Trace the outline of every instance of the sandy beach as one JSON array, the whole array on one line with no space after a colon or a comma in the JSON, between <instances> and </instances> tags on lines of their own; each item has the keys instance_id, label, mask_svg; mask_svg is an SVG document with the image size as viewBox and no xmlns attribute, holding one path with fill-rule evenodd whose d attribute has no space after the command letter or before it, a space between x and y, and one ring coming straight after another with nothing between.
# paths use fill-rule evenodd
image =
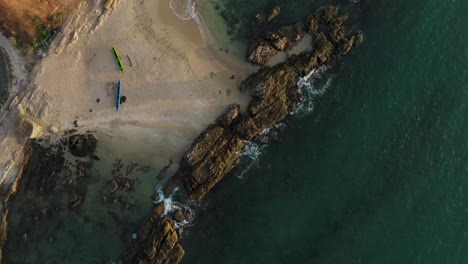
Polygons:
<instances>
[{"instance_id":1,"label":"sandy beach","mask_svg":"<svg viewBox=\"0 0 468 264\"><path fill-rule=\"evenodd\" d=\"M11 126L18 114L34 124L33 135L52 139L74 126L75 119L79 130L97 130L110 136L128 139L128 148L137 148L166 160L179 160L191 141L230 104L235 102L245 106L249 100L248 96L239 92L238 87L242 78L252 71L252 67L239 68L239 63L231 66L214 59L213 52L206 48L195 20L182 20L173 14L168 1L116 1L110 6L104 7L105 1L96 1L88 4L83 3L64 25L64 32L59 34L49 50L48 56L41 60L33 71L31 85L11 103L18 108L8 111L9 135L1 138L16 138L15 143L2 141L8 149L16 150L22 146L27 138L23 136ZM112 86L120 79L122 83L122 95L128 98L118 113L115 109L115 96ZM118 48L126 69L125 75L121 73L111 47L112 43ZM7 158L0 157L0 162L21 161L19 151ZM0 182L6 178L6 172L0 176Z\"/></svg>"}]
</instances>

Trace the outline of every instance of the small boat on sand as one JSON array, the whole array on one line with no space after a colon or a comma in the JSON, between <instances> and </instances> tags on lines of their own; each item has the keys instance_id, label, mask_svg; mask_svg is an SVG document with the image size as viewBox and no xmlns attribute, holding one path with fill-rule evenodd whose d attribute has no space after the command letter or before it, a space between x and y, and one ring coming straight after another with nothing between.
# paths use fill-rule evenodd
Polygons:
<instances>
[{"instance_id":1,"label":"small boat on sand","mask_svg":"<svg viewBox=\"0 0 468 264\"><path fill-rule=\"evenodd\" d=\"M120 105L121 101L121 82L119 78L117 85L117 89L116 104L116 110L118 113Z\"/></svg>"},{"instance_id":2,"label":"small boat on sand","mask_svg":"<svg viewBox=\"0 0 468 264\"><path fill-rule=\"evenodd\" d=\"M123 63L119 54L117 50L114 45L111 45L112 48L115 56L118 62L120 68L123 74L124 72L125 74L125 69Z\"/></svg>"}]
</instances>

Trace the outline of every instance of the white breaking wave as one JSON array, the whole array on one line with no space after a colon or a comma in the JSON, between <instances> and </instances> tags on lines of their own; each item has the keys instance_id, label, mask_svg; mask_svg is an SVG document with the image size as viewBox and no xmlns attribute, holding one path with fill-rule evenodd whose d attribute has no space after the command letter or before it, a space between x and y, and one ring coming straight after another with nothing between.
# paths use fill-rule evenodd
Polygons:
<instances>
[{"instance_id":1,"label":"white breaking wave","mask_svg":"<svg viewBox=\"0 0 468 264\"><path fill-rule=\"evenodd\" d=\"M197 24L204 43L206 46L206 32L207 28L203 19L200 15L198 11L196 9L196 4L194 0L170 0L169 4L171 8L176 16L183 20L187 20L194 19Z\"/></svg>"},{"instance_id":2,"label":"white breaking wave","mask_svg":"<svg viewBox=\"0 0 468 264\"><path fill-rule=\"evenodd\" d=\"M175 15L180 18L184 20L189 20L195 18L196 16L195 2L192 0L170 0L169 4Z\"/></svg>"},{"instance_id":3,"label":"white breaking wave","mask_svg":"<svg viewBox=\"0 0 468 264\"><path fill-rule=\"evenodd\" d=\"M242 157L244 156L248 158L248 163L245 167L241 173L236 175L238 178L242 179L247 172L254 166L258 164L259 157L260 157L263 152L264 148L268 145L264 144L259 144L249 141L245 141L246 145L243 150L238 153L238 155Z\"/></svg>"},{"instance_id":4,"label":"white breaking wave","mask_svg":"<svg viewBox=\"0 0 468 264\"><path fill-rule=\"evenodd\" d=\"M323 65L311 71L310 73L303 77L300 77L297 84L299 92L302 96L302 100L298 103L290 114L302 117L310 113L314 110L314 99L319 96L323 95L328 89L331 85L332 81L332 76L328 77L325 83L321 86L317 84L317 80L323 80L323 75L328 68L326 65Z\"/></svg>"},{"instance_id":5,"label":"white breaking wave","mask_svg":"<svg viewBox=\"0 0 468 264\"><path fill-rule=\"evenodd\" d=\"M158 200L154 200L153 203L155 204L164 203L164 213L160 216L163 217L177 210L181 210L181 211L190 215L192 220L194 219L195 213L189 205L184 204L174 201L174 197L176 193L180 190L180 187L176 187L166 199L162 186L158 184L155 191L159 198ZM174 225L181 235L183 232L183 227L191 223L185 219L180 222L174 221Z\"/></svg>"}]
</instances>

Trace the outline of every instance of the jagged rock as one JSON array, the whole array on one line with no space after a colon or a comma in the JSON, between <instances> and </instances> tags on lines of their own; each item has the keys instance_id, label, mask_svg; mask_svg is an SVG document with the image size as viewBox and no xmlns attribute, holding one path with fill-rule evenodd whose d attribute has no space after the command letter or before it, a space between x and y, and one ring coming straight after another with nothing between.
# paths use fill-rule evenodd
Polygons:
<instances>
[{"instance_id":1,"label":"jagged rock","mask_svg":"<svg viewBox=\"0 0 468 264\"><path fill-rule=\"evenodd\" d=\"M262 65L266 63L270 58L278 53L278 51L287 51L293 48L304 36L306 32L306 28L302 22L300 22L290 25L284 26L274 31L267 32L262 39L257 40L249 49L247 59L251 62L255 64Z\"/></svg>"},{"instance_id":2,"label":"jagged rock","mask_svg":"<svg viewBox=\"0 0 468 264\"><path fill-rule=\"evenodd\" d=\"M70 153L75 156L82 157L88 156L93 154L96 149L97 145L97 140L95 136L91 134L81 134L79 135L74 135L70 136L68 145L69 147Z\"/></svg>"},{"instance_id":3,"label":"jagged rock","mask_svg":"<svg viewBox=\"0 0 468 264\"><path fill-rule=\"evenodd\" d=\"M174 218L177 222L181 222L184 221L184 215L182 211L183 210L178 209L174 214L173 218L174 216Z\"/></svg>"},{"instance_id":4,"label":"jagged rock","mask_svg":"<svg viewBox=\"0 0 468 264\"><path fill-rule=\"evenodd\" d=\"M258 23L264 22L265 20L265 14L261 13L257 13L255 16L255 21Z\"/></svg>"},{"instance_id":5,"label":"jagged rock","mask_svg":"<svg viewBox=\"0 0 468 264\"><path fill-rule=\"evenodd\" d=\"M107 186L110 192L115 192L118 188L119 186L116 180L114 179L110 180L107 184Z\"/></svg>"},{"instance_id":6,"label":"jagged rock","mask_svg":"<svg viewBox=\"0 0 468 264\"><path fill-rule=\"evenodd\" d=\"M259 40L250 47L248 53L248 58L247 56L248 61L253 63L255 64L262 65L266 63L271 57L278 53L278 50L273 47L270 43L263 40Z\"/></svg>"},{"instance_id":7,"label":"jagged rock","mask_svg":"<svg viewBox=\"0 0 468 264\"><path fill-rule=\"evenodd\" d=\"M225 111L218 119L218 123L223 126L226 127L230 126L236 118L240 116L240 105L236 104L232 104L228 106Z\"/></svg>"},{"instance_id":8,"label":"jagged rock","mask_svg":"<svg viewBox=\"0 0 468 264\"><path fill-rule=\"evenodd\" d=\"M235 167L240 161L240 157L238 153L245 145L244 141L234 135L230 129L227 129L218 124L213 124L208 127L194 142L185 154L181 163L181 170L177 173L183 175L185 188L190 196L194 199L200 200L224 175Z\"/></svg>"},{"instance_id":9,"label":"jagged rock","mask_svg":"<svg viewBox=\"0 0 468 264\"><path fill-rule=\"evenodd\" d=\"M80 207L82 204L83 200L83 196L80 194L76 192L72 192L69 196L68 202L71 209L75 209Z\"/></svg>"},{"instance_id":10,"label":"jagged rock","mask_svg":"<svg viewBox=\"0 0 468 264\"><path fill-rule=\"evenodd\" d=\"M353 36L348 40L344 40L340 46L340 52L341 54L346 55L354 46L355 40L355 36Z\"/></svg>"},{"instance_id":11,"label":"jagged rock","mask_svg":"<svg viewBox=\"0 0 468 264\"><path fill-rule=\"evenodd\" d=\"M362 44L364 41L364 36L362 32L359 32L355 34L355 44L354 42L355 46L363 45Z\"/></svg>"},{"instance_id":12,"label":"jagged rock","mask_svg":"<svg viewBox=\"0 0 468 264\"><path fill-rule=\"evenodd\" d=\"M270 22L279 15L281 10L279 6L277 6L273 8L270 12L268 16L267 21Z\"/></svg>"},{"instance_id":13,"label":"jagged rock","mask_svg":"<svg viewBox=\"0 0 468 264\"><path fill-rule=\"evenodd\" d=\"M322 63L325 63L332 54L333 51L335 47L325 35L322 31L321 33L317 34L316 38L313 43L314 48L318 57Z\"/></svg>"},{"instance_id":14,"label":"jagged rock","mask_svg":"<svg viewBox=\"0 0 468 264\"><path fill-rule=\"evenodd\" d=\"M329 23L331 20L337 16L339 10L338 6L329 5L327 6L322 7L316 12L318 13L318 17L325 23Z\"/></svg>"},{"instance_id":15,"label":"jagged rock","mask_svg":"<svg viewBox=\"0 0 468 264\"><path fill-rule=\"evenodd\" d=\"M250 47L247 54L247 60L252 63L262 65L266 63L269 59L280 51L288 51L290 50L299 43L306 33L312 34L314 39L323 37L320 35L325 34L328 40L332 42L332 44L340 44L349 39L345 26L348 16L344 15L338 16L339 7L335 6L326 6L321 8L313 15L309 15L304 22L297 22L297 23L284 26L276 30L267 32L262 38L256 40ZM324 59L322 55L318 58Z\"/></svg>"},{"instance_id":16,"label":"jagged rock","mask_svg":"<svg viewBox=\"0 0 468 264\"><path fill-rule=\"evenodd\" d=\"M309 34L313 34L317 32L319 25L319 23L315 16L311 15L309 15L306 20L305 24L307 31Z\"/></svg>"},{"instance_id":17,"label":"jagged rock","mask_svg":"<svg viewBox=\"0 0 468 264\"><path fill-rule=\"evenodd\" d=\"M136 238L133 242L130 248L121 259L123 263L142 264L176 264L180 262L185 253L178 241L179 238L172 221L161 216L160 212L155 209L152 216L147 219L143 224Z\"/></svg>"}]
</instances>

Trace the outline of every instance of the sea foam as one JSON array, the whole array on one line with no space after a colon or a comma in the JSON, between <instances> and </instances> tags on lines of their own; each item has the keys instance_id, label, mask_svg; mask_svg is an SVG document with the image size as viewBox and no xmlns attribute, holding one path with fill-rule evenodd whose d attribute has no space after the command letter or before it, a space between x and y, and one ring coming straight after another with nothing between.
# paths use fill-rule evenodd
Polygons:
<instances>
[{"instance_id":1,"label":"sea foam","mask_svg":"<svg viewBox=\"0 0 468 264\"><path fill-rule=\"evenodd\" d=\"M176 187L169 196L170 197L165 197L162 185L157 185L155 192L159 197L158 201L157 199L152 202L155 204L164 203L164 211L161 217L167 216L168 214L172 213L177 210L180 210L187 214L189 214L191 219L193 220L195 215L195 211L191 207L195 204L183 204L174 200L174 197L180 189L180 187ZM184 228L191 223L185 219L180 222L174 221L174 225L181 235L183 234Z\"/></svg>"},{"instance_id":2,"label":"sea foam","mask_svg":"<svg viewBox=\"0 0 468 264\"><path fill-rule=\"evenodd\" d=\"M315 69L314 69L305 76L300 78L297 84L299 93L302 95L302 100L294 108L290 114L295 116L302 117L306 115L311 113L314 109L314 102L315 98L324 94L332 84L333 76L325 76L325 73L328 68L326 65L323 65ZM323 81L325 77L326 81L324 83Z\"/></svg>"},{"instance_id":3,"label":"sea foam","mask_svg":"<svg viewBox=\"0 0 468 264\"><path fill-rule=\"evenodd\" d=\"M187 20L194 19L197 24L204 43L206 46L206 34L207 28L203 19L200 15L196 8L196 2L193 0L170 0L169 4L171 8L176 16L183 20Z\"/></svg>"}]
</instances>

